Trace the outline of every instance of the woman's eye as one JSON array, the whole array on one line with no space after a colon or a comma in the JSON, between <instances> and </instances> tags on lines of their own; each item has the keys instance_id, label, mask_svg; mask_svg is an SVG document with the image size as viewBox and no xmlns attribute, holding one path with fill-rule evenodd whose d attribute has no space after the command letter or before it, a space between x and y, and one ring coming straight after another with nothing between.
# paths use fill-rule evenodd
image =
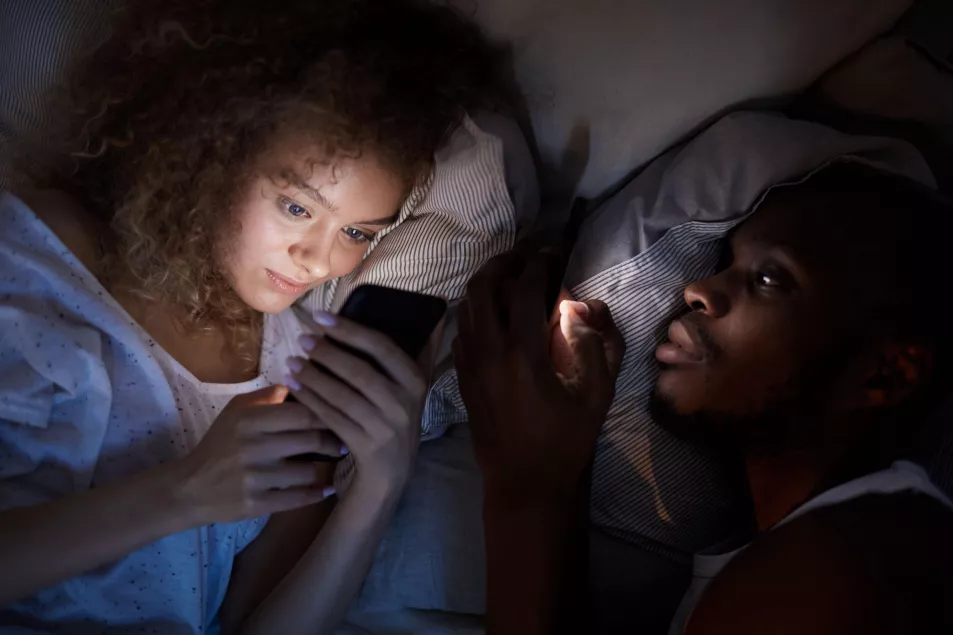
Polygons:
<instances>
[{"instance_id":1,"label":"woman's eye","mask_svg":"<svg viewBox=\"0 0 953 635\"><path fill-rule=\"evenodd\" d=\"M288 199L281 199L281 204L287 213L295 217L304 217L309 215L307 209Z\"/></svg>"},{"instance_id":2,"label":"woman's eye","mask_svg":"<svg viewBox=\"0 0 953 635\"><path fill-rule=\"evenodd\" d=\"M353 241L362 243L370 241L373 237L358 229L351 227L344 227L342 230L348 239Z\"/></svg>"}]
</instances>

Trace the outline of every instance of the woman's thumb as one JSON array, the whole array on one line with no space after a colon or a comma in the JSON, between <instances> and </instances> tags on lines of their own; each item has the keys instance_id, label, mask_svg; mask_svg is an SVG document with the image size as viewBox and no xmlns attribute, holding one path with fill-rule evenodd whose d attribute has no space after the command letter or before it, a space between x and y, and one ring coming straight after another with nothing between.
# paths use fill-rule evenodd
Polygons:
<instances>
[{"instance_id":1,"label":"woman's thumb","mask_svg":"<svg viewBox=\"0 0 953 635\"><path fill-rule=\"evenodd\" d=\"M284 402L290 390L286 386L280 385L274 385L258 389L254 391L236 396L228 403L228 407L248 407L278 404Z\"/></svg>"}]
</instances>

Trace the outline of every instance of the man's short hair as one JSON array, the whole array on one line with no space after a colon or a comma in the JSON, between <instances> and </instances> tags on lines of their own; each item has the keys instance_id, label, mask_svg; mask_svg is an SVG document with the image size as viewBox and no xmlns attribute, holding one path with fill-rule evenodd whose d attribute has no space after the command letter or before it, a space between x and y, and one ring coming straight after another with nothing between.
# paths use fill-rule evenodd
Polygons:
<instances>
[{"instance_id":1,"label":"man's short hair","mask_svg":"<svg viewBox=\"0 0 953 635\"><path fill-rule=\"evenodd\" d=\"M953 263L953 204L928 186L896 174L882 171L856 162L840 162L823 169L800 184L779 188L770 195L793 197L814 216L823 213L824 221L817 231L834 231L844 237L844 247L858 264L858 275L873 276L869 292L843 298L842 310L856 313L853 318L863 336L925 346L934 354L932 372L911 400L893 417L915 417L919 423L939 400L953 392L953 340L950 336L951 318L946 308L945 290ZM909 420L904 428L917 428Z\"/></svg>"}]
</instances>

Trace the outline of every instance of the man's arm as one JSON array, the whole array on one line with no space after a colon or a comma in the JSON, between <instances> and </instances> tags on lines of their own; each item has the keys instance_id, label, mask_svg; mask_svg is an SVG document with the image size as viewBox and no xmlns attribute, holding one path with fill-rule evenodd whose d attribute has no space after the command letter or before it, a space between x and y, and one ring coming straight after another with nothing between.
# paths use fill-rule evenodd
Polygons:
<instances>
[{"instance_id":1,"label":"man's arm","mask_svg":"<svg viewBox=\"0 0 953 635\"><path fill-rule=\"evenodd\" d=\"M525 501L517 506L508 500L505 492L486 492L484 504L484 518L487 559L487 631L494 634L509 633L524 635L564 632L579 632L588 610L588 518L585 492L581 485L579 490L564 498L547 501Z\"/></svg>"},{"instance_id":2,"label":"man's arm","mask_svg":"<svg viewBox=\"0 0 953 635\"><path fill-rule=\"evenodd\" d=\"M588 590L587 579L588 473L600 430L611 402L625 346L603 303L561 301L555 320L548 324L544 308L547 262L508 255L493 260L472 280L459 314L459 336L453 347L462 395L466 403L476 456L483 475L485 496L484 509L488 572L487 633L500 634L539 635L560 632L584 632Z\"/></svg>"}]
</instances>

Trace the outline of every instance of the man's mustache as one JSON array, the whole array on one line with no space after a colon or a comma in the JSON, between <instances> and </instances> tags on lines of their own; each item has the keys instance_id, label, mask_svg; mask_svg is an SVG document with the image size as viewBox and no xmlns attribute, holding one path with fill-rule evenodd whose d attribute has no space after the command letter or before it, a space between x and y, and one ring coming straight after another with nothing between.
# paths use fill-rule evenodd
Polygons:
<instances>
[{"instance_id":1,"label":"man's mustache","mask_svg":"<svg viewBox=\"0 0 953 635\"><path fill-rule=\"evenodd\" d=\"M680 317L680 320L701 350L706 360L712 360L717 358L721 353L721 349L703 325L709 318L698 312L692 311Z\"/></svg>"}]
</instances>

